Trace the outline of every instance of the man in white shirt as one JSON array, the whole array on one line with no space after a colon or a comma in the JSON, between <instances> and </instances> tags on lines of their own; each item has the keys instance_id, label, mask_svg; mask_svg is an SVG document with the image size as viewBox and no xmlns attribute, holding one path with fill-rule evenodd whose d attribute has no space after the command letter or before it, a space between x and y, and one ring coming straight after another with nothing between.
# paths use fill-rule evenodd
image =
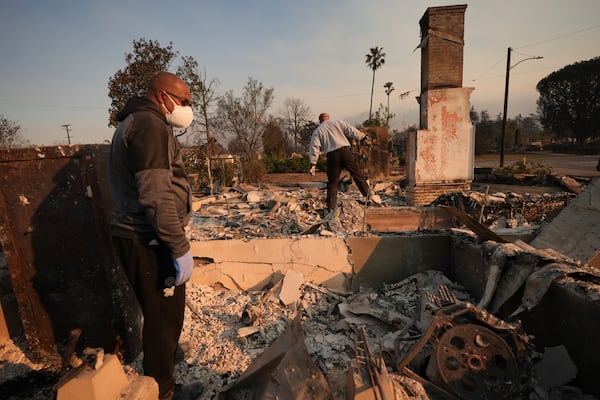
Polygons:
<instances>
[{"instance_id":1,"label":"man in white shirt","mask_svg":"<svg viewBox=\"0 0 600 400\"><path fill-rule=\"evenodd\" d=\"M337 195L339 184L339 177L343 168L349 172L356 183L362 195L368 198L369 194L369 187L365 176L358 166L354 155L351 151L350 142L353 138L359 141L366 140L370 140L364 133L342 120L330 120L328 113L321 113L319 116L320 125L313 131L310 144L309 153L309 159L311 164L310 173L314 176L316 172L316 166L319 154L325 154L327 161L327 177L328 177L326 202L329 213L336 209L337 203Z\"/></svg>"}]
</instances>

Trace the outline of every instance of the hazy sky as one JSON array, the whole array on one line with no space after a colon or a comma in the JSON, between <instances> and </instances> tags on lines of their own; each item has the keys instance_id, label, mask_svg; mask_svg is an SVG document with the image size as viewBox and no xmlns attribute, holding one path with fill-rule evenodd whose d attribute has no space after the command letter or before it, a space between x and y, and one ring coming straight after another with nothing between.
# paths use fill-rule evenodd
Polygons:
<instances>
[{"instance_id":1,"label":"hazy sky","mask_svg":"<svg viewBox=\"0 0 600 400\"><path fill-rule=\"evenodd\" d=\"M396 89L390 96L390 110L397 115L391 122L398 129L417 122L416 92L401 100L400 92L420 88L420 50L413 51L420 40L419 20L430 6L466 4L463 87L475 87L471 100L476 111L487 110L492 117L502 113L507 47L513 47L512 65L529 56L544 56L539 60L528 60L514 67L510 74L509 117L536 112L537 82L548 74L569 64L600 56L600 0L478 0L474 1L368 0L269 0L142 1L126 0L4 0L0 14L0 115L20 124L24 135L32 144L43 145L66 143L66 130L60 125L69 124L73 143L100 143L111 138L113 129L108 127L108 79L125 66L125 54L132 52L132 41L142 38L158 41L164 48L170 42L181 55L194 57L206 71L209 79L219 79L218 92L232 90L238 97L250 77L274 89L275 101L269 113L277 114L286 98L298 98L311 108L313 121L320 112L327 111L334 117L361 123L368 115L372 73L365 63L365 57L371 47L383 47L386 62L376 74L373 110L388 102L382 85L390 80Z\"/></svg>"}]
</instances>

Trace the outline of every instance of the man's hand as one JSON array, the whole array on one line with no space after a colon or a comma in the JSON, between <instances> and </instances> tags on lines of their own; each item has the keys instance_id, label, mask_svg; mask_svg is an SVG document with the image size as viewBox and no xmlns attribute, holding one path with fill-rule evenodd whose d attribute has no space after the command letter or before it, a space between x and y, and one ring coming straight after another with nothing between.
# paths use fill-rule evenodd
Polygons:
<instances>
[{"instance_id":1,"label":"man's hand","mask_svg":"<svg viewBox=\"0 0 600 400\"><path fill-rule=\"evenodd\" d=\"M191 277L194 264L192 256L190 250L182 256L174 259L174 264L176 272L175 285L180 285L188 281Z\"/></svg>"},{"instance_id":2,"label":"man's hand","mask_svg":"<svg viewBox=\"0 0 600 400\"><path fill-rule=\"evenodd\" d=\"M370 137L371 136L365 135L365 137L363 139L363 144L370 147L372 146L372 141Z\"/></svg>"},{"instance_id":3,"label":"man's hand","mask_svg":"<svg viewBox=\"0 0 600 400\"><path fill-rule=\"evenodd\" d=\"M312 165L309 171L309 173L313 176L317 175L316 174L316 165Z\"/></svg>"}]
</instances>

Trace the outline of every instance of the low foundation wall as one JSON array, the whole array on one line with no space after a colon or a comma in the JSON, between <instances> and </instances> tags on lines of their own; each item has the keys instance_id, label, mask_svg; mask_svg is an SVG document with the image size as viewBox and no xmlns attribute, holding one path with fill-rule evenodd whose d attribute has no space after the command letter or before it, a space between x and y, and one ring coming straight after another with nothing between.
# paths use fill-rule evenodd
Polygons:
<instances>
[{"instance_id":1,"label":"low foundation wall","mask_svg":"<svg viewBox=\"0 0 600 400\"><path fill-rule=\"evenodd\" d=\"M381 237L358 237L346 239L334 238L299 238L211 241L192 242L191 252L198 261L191 278L192 282L210 285L218 282L229 289L258 290L285 274L291 269L301 274L306 281L322 285L334 291L346 293L356 289L361 285L377 285L383 282L393 283L421 271L433 269L443 271L448 268L451 244L449 234L416 235Z\"/></svg>"},{"instance_id":2,"label":"low foundation wall","mask_svg":"<svg viewBox=\"0 0 600 400\"><path fill-rule=\"evenodd\" d=\"M357 290L361 285L377 286L383 283L393 283L419 272L432 269L441 271L453 281L465 287L472 296L472 300L476 305L484 296L488 279L494 264L500 262L492 255L504 252L506 256L501 257L503 277L497 285L504 288L502 302L493 297L490 306L498 305L497 316L507 318L521 302L523 292L519 278L524 280L527 276L510 275L529 271L551 262L561 262L565 260L549 260L547 254L537 254L533 251L521 250L513 244L482 243L472 238L441 233L437 234L413 234L395 236L338 238L305 238L237 240L193 242L192 254L199 259L190 282L210 285L219 283L231 289L258 290L279 279L291 269L301 274L306 281L324 286L333 291L346 293ZM596 339L600 328L600 285L592 280L587 282L579 272L553 281L539 305L519 315L528 334L532 335L541 352L546 347L564 345L578 370L577 383L586 393L600 395L600 359L594 355L600 354L600 342Z\"/></svg>"}]
</instances>

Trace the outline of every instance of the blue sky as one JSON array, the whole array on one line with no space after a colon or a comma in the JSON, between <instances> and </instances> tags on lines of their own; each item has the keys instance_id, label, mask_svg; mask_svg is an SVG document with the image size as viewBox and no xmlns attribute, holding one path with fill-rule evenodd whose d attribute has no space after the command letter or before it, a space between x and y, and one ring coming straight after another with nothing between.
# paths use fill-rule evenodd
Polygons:
<instances>
[{"instance_id":1,"label":"blue sky","mask_svg":"<svg viewBox=\"0 0 600 400\"><path fill-rule=\"evenodd\" d=\"M429 6L466 4L463 87L475 87L471 101L477 111L487 110L493 118L502 112L507 48L513 47L512 64L530 56L543 56L543 59L523 62L511 70L508 116L533 114L538 95L534 86L546 75L569 64L600 56L600 0L497 0L457 1L385 0L326 0L314 1L254 0L157 1L5 0L0 15L0 114L21 125L23 135L34 145L66 144L66 131L60 125L69 124L73 143L101 143L111 138L113 129L108 127L108 79L125 66L125 54L131 52L133 41L141 38L158 41L164 47L170 42L180 54L194 57L210 78L219 80L218 92L232 91L238 96L250 77L274 89L275 101L269 113L277 114L286 98L299 98L312 109L314 121L320 112L327 111L334 117L359 122L368 114L372 74L365 64L365 56L371 47L380 46L386 54L386 62L376 75L373 109L388 101L382 84L391 80L396 90L390 95L390 110L397 115L392 122L398 129L417 122L418 107L413 94L400 100L399 93L420 87L420 50L414 51L420 39L418 22Z\"/></svg>"}]
</instances>

